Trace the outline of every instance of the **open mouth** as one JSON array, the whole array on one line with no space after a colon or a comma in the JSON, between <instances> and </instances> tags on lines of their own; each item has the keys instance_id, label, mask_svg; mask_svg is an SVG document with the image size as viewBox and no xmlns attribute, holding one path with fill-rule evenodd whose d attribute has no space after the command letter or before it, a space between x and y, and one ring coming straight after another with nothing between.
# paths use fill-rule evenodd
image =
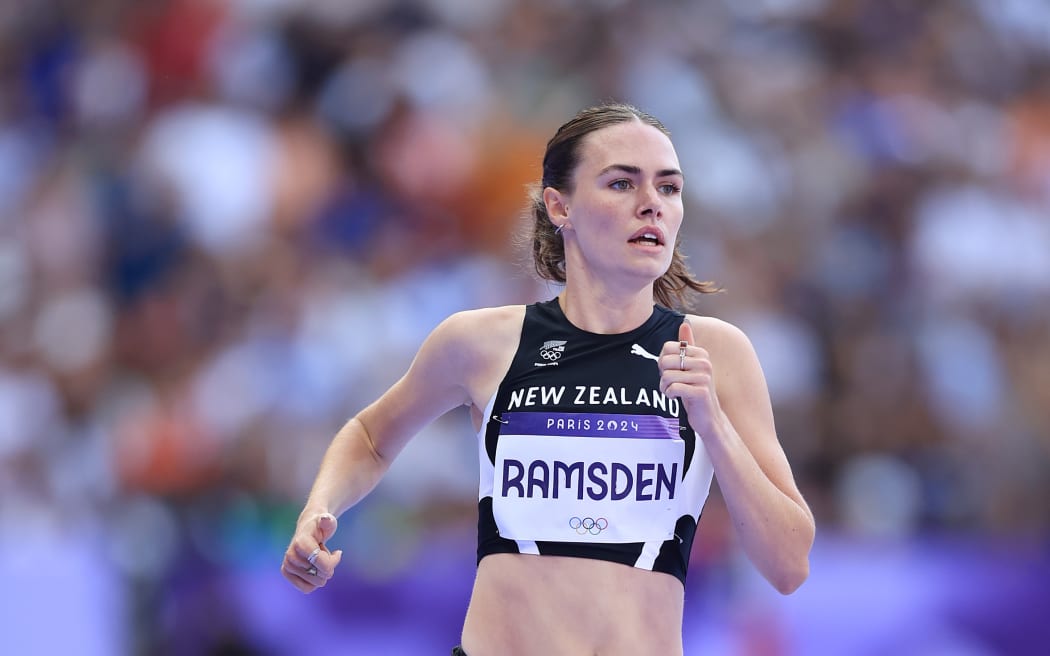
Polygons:
<instances>
[{"instance_id":1,"label":"open mouth","mask_svg":"<svg viewBox=\"0 0 1050 656\"><path fill-rule=\"evenodd\" d=\"M646 230L640 232L630 239L629 240L630 243L634 243L652 246L658 246L663 244L663 239L659 232L655 231Z\"/></svg>"}]
</instances>

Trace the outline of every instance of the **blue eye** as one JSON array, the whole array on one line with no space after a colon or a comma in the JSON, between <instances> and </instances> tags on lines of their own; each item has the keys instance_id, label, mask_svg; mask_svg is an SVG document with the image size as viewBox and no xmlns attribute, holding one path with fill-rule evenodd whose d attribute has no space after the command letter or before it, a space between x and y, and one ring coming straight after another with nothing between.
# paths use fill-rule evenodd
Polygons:
<instances>
[{"instance_id":1,"label":"blue eye","mask_svg":"<svg viewBox=\"0 0 1050 656\"><path fill-rule=\"evenodd\" d=\"M613 189L623 191L628 190L631 186L630 181L625 179L619 179L610 183L609 187Z\"/></svg>"},{"instance_id":2,"label":"blue eye","mask_svg":"<svg viewBox=\"0 0 1050 656\"><path fill-rule=\"evenodd\" d=\"M663 193L669 195L673 195L677 194L681 192L681 188L677 185L670 183L665 184L661 185L657 188Z\"/></svg>"}]
</instances>

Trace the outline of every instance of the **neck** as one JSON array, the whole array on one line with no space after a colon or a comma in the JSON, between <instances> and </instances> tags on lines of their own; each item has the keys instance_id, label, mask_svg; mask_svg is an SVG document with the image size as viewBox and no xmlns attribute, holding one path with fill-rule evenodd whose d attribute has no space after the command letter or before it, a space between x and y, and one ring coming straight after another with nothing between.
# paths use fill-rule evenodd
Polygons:
<instances>
[{"instance_id":1,"label":"neck","mask_svg":"<svg viewBox=\"0 0 1050 656\"><path fill-rule=\"evenodd\" d=\"M616 293L606 287L595 289L582 289L576 285L568 284L559 297L560 306L567 319L576 327L588 332L599 334L617 334L627 332L641 326L652 314L654 301L651 284L637 291Z\"/></svg>"}]
</instances>

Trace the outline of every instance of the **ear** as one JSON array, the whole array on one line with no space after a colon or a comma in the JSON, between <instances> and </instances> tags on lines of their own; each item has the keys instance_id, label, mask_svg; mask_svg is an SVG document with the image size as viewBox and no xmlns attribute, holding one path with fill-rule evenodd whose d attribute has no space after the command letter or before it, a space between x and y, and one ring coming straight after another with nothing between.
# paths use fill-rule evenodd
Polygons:
<instances>
[{"instance_id":1,"label":"ear","mask_svg":"<svg viewBox=\"0 0 1050 656\"><path fill-rule=\"evenodd\" d=\"M569 214L569 208L567 202L567 196L560 191L552 187L546 187L543 191L543 199L547 212L548 216L555 227L562 227L568 222Z\"/></svg>"}]
</instances>

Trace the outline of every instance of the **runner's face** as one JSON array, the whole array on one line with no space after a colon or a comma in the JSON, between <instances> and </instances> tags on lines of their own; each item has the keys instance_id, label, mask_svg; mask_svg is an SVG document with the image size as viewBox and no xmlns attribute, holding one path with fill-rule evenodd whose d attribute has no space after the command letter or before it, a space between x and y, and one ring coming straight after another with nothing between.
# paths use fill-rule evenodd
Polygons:
<instances>
[{"instance_id":1,"label":"runner's face","mask_svg":"<svg viewBox=\"0 0 1050 656\"><path fill-rule=\"evenodd\" d=\"M682 188L684 181L677 156L670 139L656 128L636 120L600 129L584 137L581 146L581 157L574 176L574 190L564 198L572 230L566 237L566 254L575 249L573 257L585 266L602 275L639 277L654 280L665 273L670 265L678 232L683 218Z\"/></svg>"}]
</instances>

